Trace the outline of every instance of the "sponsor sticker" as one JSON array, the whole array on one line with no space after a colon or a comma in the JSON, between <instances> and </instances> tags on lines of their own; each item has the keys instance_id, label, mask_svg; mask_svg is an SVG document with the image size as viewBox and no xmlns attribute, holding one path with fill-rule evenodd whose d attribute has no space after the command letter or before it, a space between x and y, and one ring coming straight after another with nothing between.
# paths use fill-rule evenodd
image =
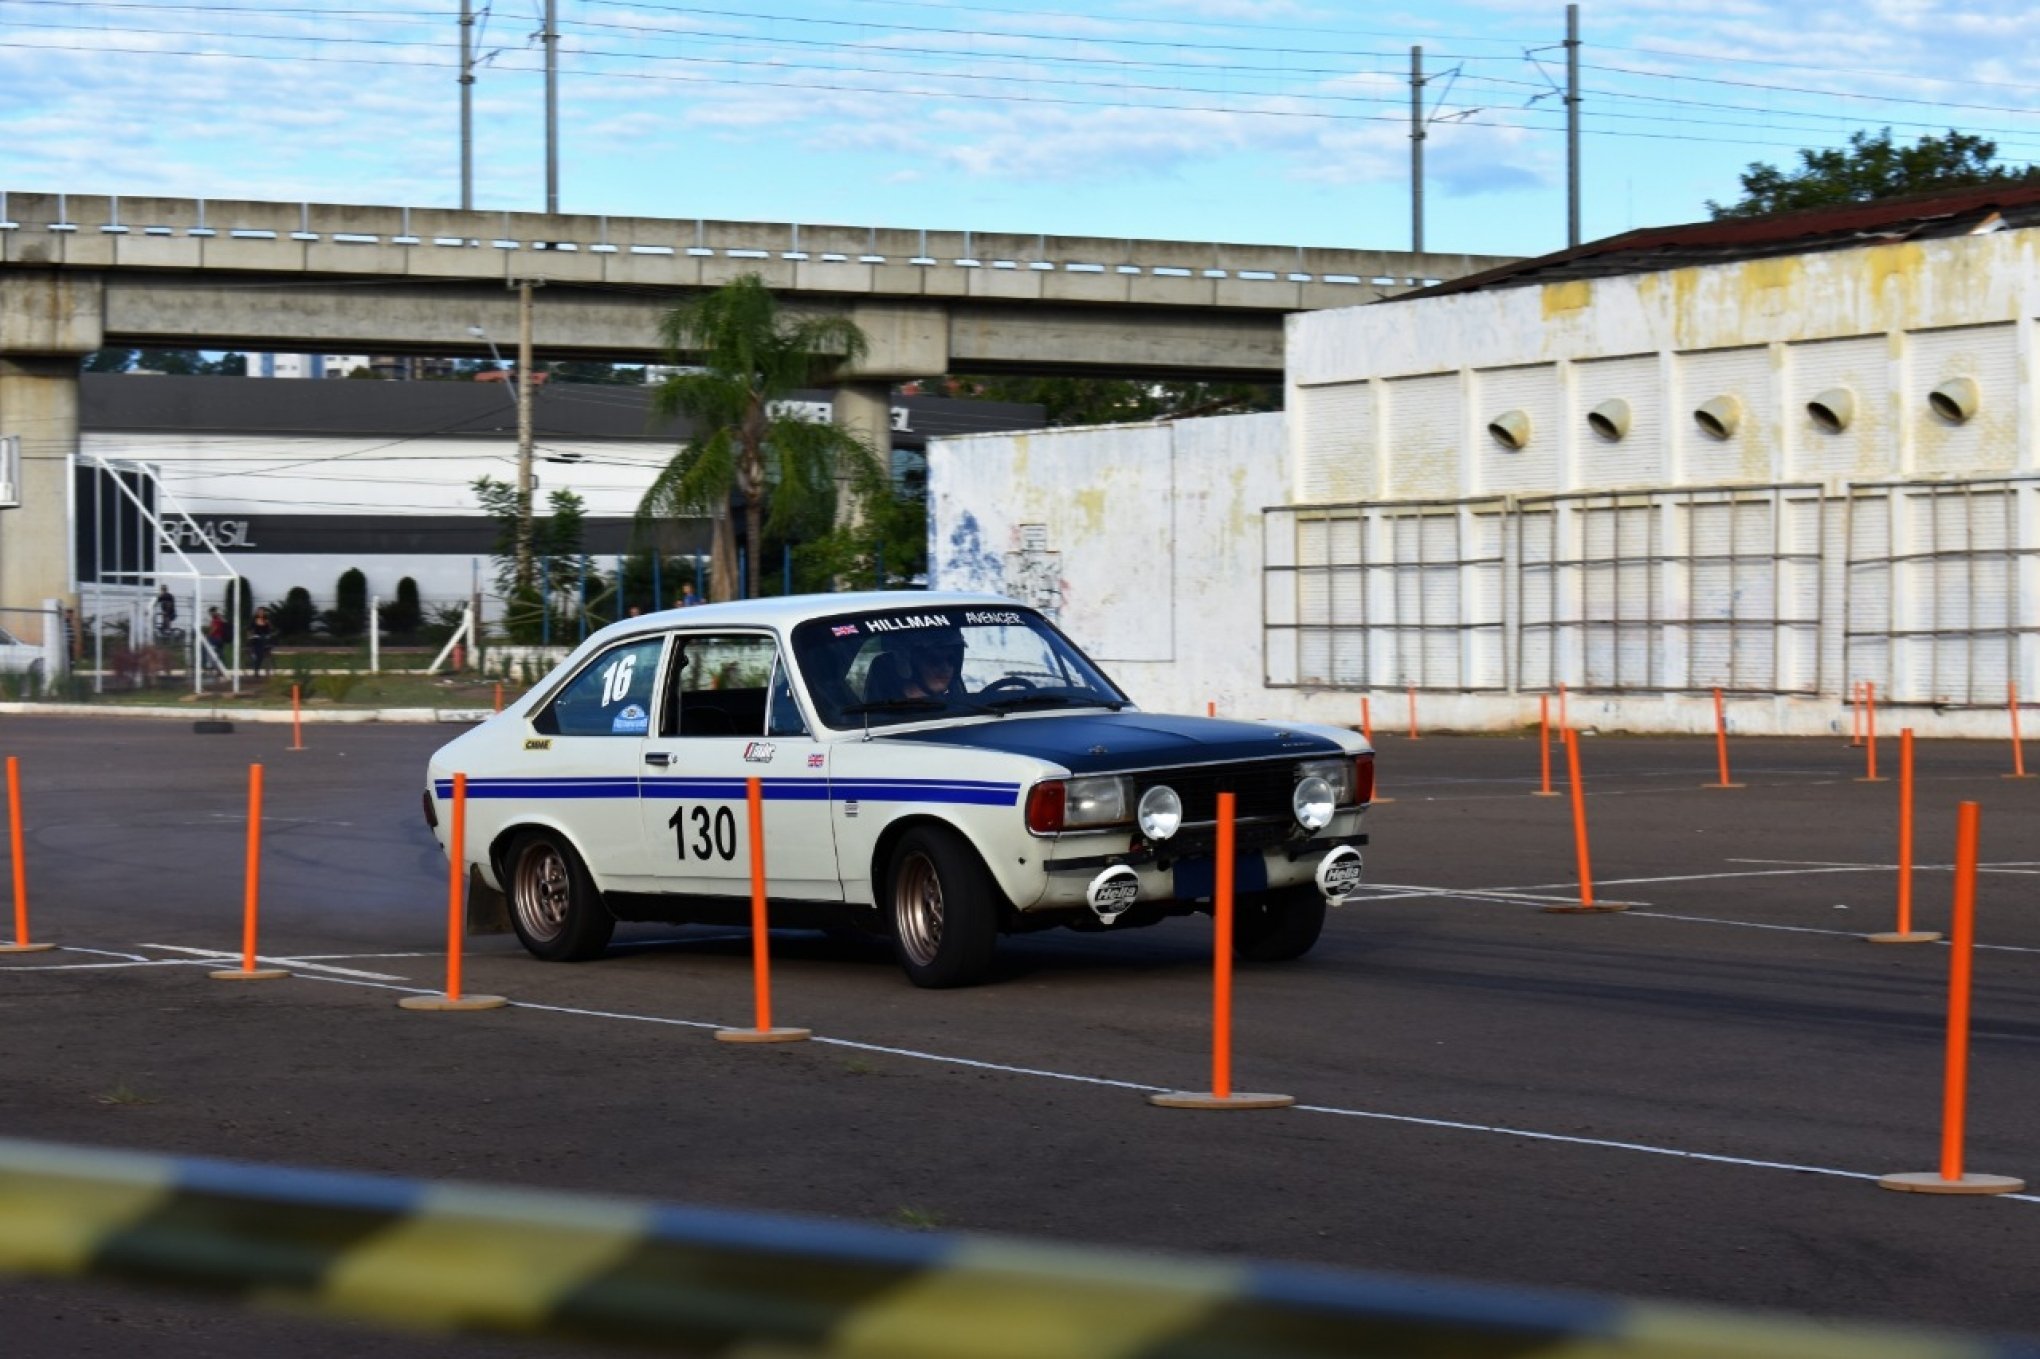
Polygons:
<instances>
[{"instance_id":1,"label":"sponsor sticker","mask_svg":"<svg viewBox=\"0 0 2040 1359\"><path fill-rule=\"evenodd\" d=\"M871 632L890 632L954 626L953 620L947 614L924 614L920 615L909 615L891 618L875 618L866 620L865 627Z\"/></svg>"},{"instance_id":2,"label":"sponsor sticker","mask_svg":"<svg viewBox=\"0 0 2040 1359\"><path fill-rule=\"evenodd\" d=\"M524 751L546 751L550 749L552 744L551 738L527 738L524 742Z\"/></svg>"},{"instance_id":3,"label":"sponsor sticker","mask_svg":"<svg viewBox=\"0 0 2040 1359\"><path fill-rule=\"evenodd\" d=\"M978 625L1024 625L1026 621L1022 615L1011 611L965 611L964 620L967 624Z\"/></svg>"},{"instance_id":4,"label":"sponsor sticker","mask_svg":"<svg viewBox=\"0 0 2040 1359\"><path fill-rule=\"evenodd\" d=\"M812 769L821 769L825 767L826 761L826 755L821 753L814 753L807 756L807 768Z\"/></svg>"},{"instance_id":5,"label":"sponsor sticker","mask_svg":"<svg viewBox=\"0 0 2040 1359\"><path fill-rule=\"evenodd\" d=\"M1111 923L1122 913L1134 904L1139 894L1139 881L1133 870L1124 864L1108 868L1095 877L1087 887L1086 900L1091 909L1107 924Z\"/></svg>"},{"instance_id":6,"label":"sponsor sticker","mask_svg":"<svg viewBox=\"0 0 2040 1359\"><path fill-rule=\"evenodd\" d=\"M649 723L647 710L639 704L631 703L619 711L612 722L612 734L644 734L648 732Z\"/></svg>"},{"instance_id":7,"label":"sponsor sticker","mask_svg":"<svg viewBox=\"0 0 2040 1359\"><path fill-rule=\"evenodd\" d=\"M746 745L743 757L747 762L762 763L770 763L774 758L776 748L772 743L758 742L751 742Z\"/></svg>"}]
</instances>

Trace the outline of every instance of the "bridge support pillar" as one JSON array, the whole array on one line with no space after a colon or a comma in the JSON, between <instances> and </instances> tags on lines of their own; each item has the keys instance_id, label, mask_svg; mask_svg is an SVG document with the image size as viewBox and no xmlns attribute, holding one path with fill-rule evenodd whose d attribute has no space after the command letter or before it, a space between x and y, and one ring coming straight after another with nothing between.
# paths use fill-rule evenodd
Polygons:
<instances>
[{"instance_id":1,"label":"bridge support pillar","mask_svg":"<svg viewBox=\"0 0 2040 1359\"><path fill-rule=\"evenodd\" d=\"M832 402L834 423L863 440L879 457L881 466L889 468L891 452L891 381L859 380L840 384L834 390ZM840 526L853 525L861 519L862 507L856 488L846 475L839 473L837 488L837 521Z\"/></svg>"},{"instance_id":2,"label":"bridge support pillar","mask_svg":"<svg viewBox=\"0 0 2040 1359\"><path fill-rule=\"evenodd\" d=\"M76 598L71 587L72 555L69 515L69 459L79 451L79 374L82 359L103 343L103 283L97 275L51 271L9 271L0 290L0 435L18 435L22 452L19 508L0 511L0 607L39 611L51 597L75 608ZM43 614L0 613L0 623L26 641L43 642Z\"/></svg>"}]
</instances>

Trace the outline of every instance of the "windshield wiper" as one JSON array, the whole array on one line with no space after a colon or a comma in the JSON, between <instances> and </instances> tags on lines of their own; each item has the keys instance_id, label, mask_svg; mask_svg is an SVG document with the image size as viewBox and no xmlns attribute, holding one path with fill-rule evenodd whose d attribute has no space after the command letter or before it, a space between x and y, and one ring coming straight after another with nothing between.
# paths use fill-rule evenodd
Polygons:
<instances>
[{"instance_id":1,"label":"windshield wiper","mask_svg":"<svg viewBox=\"0 0 2040 1359\"><path fill-rule=\"evenodd\" d=\"M998 710L1016 710L1021 708L1039 706L1099 706L1115 712L1126 706L1125 701L1091 697L1082 697L1059 693L1034 692L985 700L986 706Z\"/></svg>"}]
</instances>

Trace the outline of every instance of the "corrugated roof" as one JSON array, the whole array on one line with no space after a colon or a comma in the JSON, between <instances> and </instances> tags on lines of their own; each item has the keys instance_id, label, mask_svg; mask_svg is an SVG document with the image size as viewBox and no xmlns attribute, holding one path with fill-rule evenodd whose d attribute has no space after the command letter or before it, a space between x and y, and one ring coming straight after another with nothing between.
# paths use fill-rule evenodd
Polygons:
<instances>
[{"instance_id":1,"label":"corrugated roof","mask_svg":"<svg viewBox=\"0 0 2040 1359\"><path fill-rule=\"evenodd\" d=\"M1637 230L1386 299L1381 305L1458 293L1647 272L1901 241L1980 234L2000 229L2040 226L2040 184L2009 183L1750 218L1729 218Z\"/></svg>"}]
</instances>

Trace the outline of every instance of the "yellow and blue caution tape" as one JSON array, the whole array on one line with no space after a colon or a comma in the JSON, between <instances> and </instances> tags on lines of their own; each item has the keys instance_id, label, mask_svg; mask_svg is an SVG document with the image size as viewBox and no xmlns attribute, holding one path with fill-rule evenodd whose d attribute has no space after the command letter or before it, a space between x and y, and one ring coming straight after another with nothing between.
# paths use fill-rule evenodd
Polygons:
<instances>
[{"instance_id":1,"label":"yellow and blue caution tape","mask_svg":"<svg viewBox=\"0 0 2040 1359\"><path fill-rule=\"evenodd\" d=\"M1471 1359L2040 1359L2040 1348L2004 1342L1281 1266L1206 1262L954 1235L936 1235L552 1193L439 1185L362 1175L103 1151L0 1139L0 1271L169 1285L431 1330L539 1334L701 1355L841 1356L845 1359L1341 1359L1362 1355Z\"/></svg>"}]
</instances>

